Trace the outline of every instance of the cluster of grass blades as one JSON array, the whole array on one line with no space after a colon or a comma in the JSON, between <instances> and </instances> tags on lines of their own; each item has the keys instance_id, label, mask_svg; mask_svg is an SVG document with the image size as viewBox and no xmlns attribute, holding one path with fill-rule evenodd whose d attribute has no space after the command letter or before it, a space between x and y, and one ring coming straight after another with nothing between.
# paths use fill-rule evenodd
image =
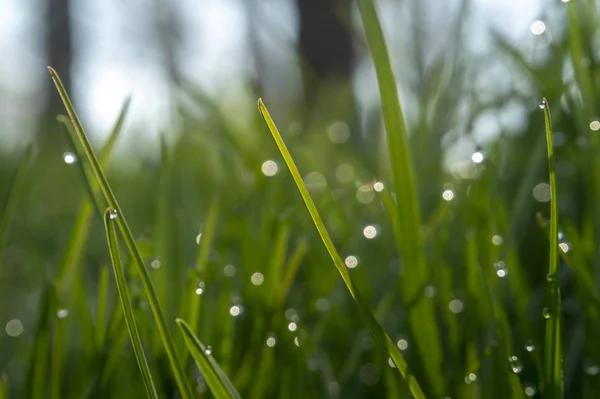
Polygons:
<instances>
[{"instance_id":1,"label":"cluster of grass blades","mask_svg":"<svg viewBox=\"0 0 600 399\"><path fill-rule=\"evenodd\" d=\"M182 398L190 398L194 397L187 378L175 350L175 345L168 329L154 286L134 238L99 162L91 146L68 95L56 71L49 66L49 71L68 113L75 133L85 154L85 158L89 164L95 178L95 183L91 180L91 176L84 172L90 193L93 197L94 185L98 185L109 207L104 214L105 227L115 278L126 323L139 367L141 372L148 397L158 397L144 352L137 328L123 269L120 259L117 243L116 224L122 233L140 276L156 322L157 329L167 355ZM198 339L183 320L178 319L178 324L186 340L187 345L209 385L218 398L237 397L236 390Z\"/></svg>"}]
</instances>

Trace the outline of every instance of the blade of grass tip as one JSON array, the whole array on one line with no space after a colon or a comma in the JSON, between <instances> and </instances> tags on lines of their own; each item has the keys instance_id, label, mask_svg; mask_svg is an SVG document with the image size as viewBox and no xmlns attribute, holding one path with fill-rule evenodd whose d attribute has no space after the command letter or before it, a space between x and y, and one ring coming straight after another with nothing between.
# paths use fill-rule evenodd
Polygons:
<instances>
[{"instance_id":1,"label":"blade of grass tip","mask_svg":"<svg viewBox=\"0 0 600 399\"><path fill-rule=\"evenodd\" d=\"M545 354L544 358L545 368L545 377L544 396L548 398L563 398L562 361L560 327L560 290L557 271L558 265L558 222L557 187L551 116L548 102L544 97L540 105L544 112L548 156L550 191L550 237L548 285L548 295L549 305L544 314L546 321L545 344Z\"/></svg>"},{"instance_id":2,"label":"blade of grass tip","mask_svg":"<svg viewBox=\"0 0 600 399\"><path fill-rule=\"evenodd\" d=\"M430 273L425 257L421 232L421 225L419 205L413 170L409 141L394 75L384 36L375 7L372 0L359 0L358 5L367 40L373 59L378 82L392 174L393 184L398 196L396 203L400 236L395 236L400 255L405 265L411 265L410 271L402 280L402 294L405 302L417 294L417 290L429 280ZM428 383L437 396L442 396L447 382L442 370L442 351L440 341L440 332L435 321L436 315L433 301L422 301L409 312L409 328L415 338L414 346L416 346L428 378ZM423 320L431 321L427 326L423 326Z\"/></svg>"},{"instance_id":3,"label":"blade of grass tip","mask_svg":"<svg viewBox=\"0 0 600 399\"><path fill-rule=\"evenodd\" d=\"M156 391L149 366L144 352L139 333L134 316L124 272L120 259L113 215L108 208L105 213L104 222L107 236L107 240L118 292L125 318L125 320L139 368L142 375L148 397L153 398L159 398Z\"/></svg>"},{"instance_id":4,"label":"blade of grass tip","mask_svg":"<svg viewBox=\"0 0 600 399\"><path fill-rule=\"evenodd\" d=\"M33 148L31 144L27 146L20 159L7 193L7 197L0 221L0 253L2 253L8 239L8 236L11 220L15 211L19 199L19 195L22 189L27 170L32 157ZM2 267L1 256L0 259L0 276L2 272Z\"/></svg>"},{"instance_id":5,"label":"blade of grass tip","mask_svg":"<svg viewBox=\"0 0 600 399\"><path fill-rule=\"evenodd\" d=\"M5 373L0 376L0 399L8 399L9 386L8 377Z\"/></svg>"},{"instance_id":6,"label":"blade of grass tip","mask_svg":"<svg viewBox=\"0 0 600 399\"><path fill-rule=\"evenodd\" d=\"M176 321L183 335L187 346L199 369L203 375L212 393L217 399L234 398L240 398L239 394L229 379L225 374L206 348L195 335L188 324L182 319L177 319Z\"/></svg>"},{"instance_id":7,"label":"blade of grass tip","mask_svg":"<svg viewBox=\"0 0 600 399\"><path fill-rule=\"evenodd\" d=\"M336 268L359 310L376 337L383 344L402 376L406 379L412 393L417 398L425 398L424 394L419 384L414 376L410 371L406 362L399 350L374 317L368 306L361 296L351 278L325 227L320 215L306 187L289 151L267 109L260 98L258 104L259 109L282 156L293 178L322 241L326 248Z\"/></svg>"},{"instance_id":8,"label":"blade of grass tip","mask_svg":"<svg viewBox=\"0 0 600 399\"><path fill-rule=\"evenodd\" d=\"M70 99L57 73L52 68L48 67L50 73L68 113L76 133L80 141L100 189L113 212L117 216L115 220L130 252L134 260L134 264L139 274L153 314L161 340L170 363L177 384L183 399L187 399L193 397L191 388L177 356L174 343L168 328L155 290L152 281L128 224L97 159L77 115Z\"/></svg>"}]
</instances>

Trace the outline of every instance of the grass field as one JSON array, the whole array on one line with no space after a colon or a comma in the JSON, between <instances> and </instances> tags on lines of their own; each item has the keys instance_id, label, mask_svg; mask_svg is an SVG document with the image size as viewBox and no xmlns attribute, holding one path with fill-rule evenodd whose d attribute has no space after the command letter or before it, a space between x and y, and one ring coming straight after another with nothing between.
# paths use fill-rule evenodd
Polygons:
<instances>
[{"instance_id":1,"label":"grass field","mask_svg":"<svg viewBox=\"0 0 600 399\"><path fill-rule=\"evenodd\" d=\"M600 123L597 98L600 88L599 15L594 1L561 2L551 41L533 55L496 36L497 59L510 75L510 81L492 94L474 84L464 60L445 53L428 68L415 119L404 116L386 42L372 0L358 0L364 43L374 64L382 106L367 119L365 135L314 110L262 100L224 104L187 85L181 88L188 100L179 105L180 127L161 135L160 152L151 157L134 150L120 157L110 157L119 140L130 100L124 99L122 111L106 143L91 143L58 76L50 67L50 73L65 104L65 113L20 154L0 159L0 365L0 398L214 397L283 398L339 397L434 398L594 398L600 395L600 245ZM446 168L442 159L449 142L477 137L477 121L484 117L498 120L499 136L480 144L471 157ZM326 93L322 101L335 101L337 93ZM516 107L523 123L512 124ZM459 26L451 43L460 46Z\"/></svg>"}]
</instances>

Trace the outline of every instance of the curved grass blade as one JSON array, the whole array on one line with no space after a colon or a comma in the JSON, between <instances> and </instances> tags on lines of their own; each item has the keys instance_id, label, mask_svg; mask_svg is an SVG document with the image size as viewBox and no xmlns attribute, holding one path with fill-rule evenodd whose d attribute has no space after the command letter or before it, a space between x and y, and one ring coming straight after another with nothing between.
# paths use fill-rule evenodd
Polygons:
<instances>
[{"instance_id":1,"label":"curved grass blade","mask_svg":"<svg viewBox=\"0 0 600 399\"><path fill-rule=\"evenodd\" d=\"M374 317L368 306L361 296L350 276L326 229L319 213L287 148L276 126L263 102L259 98L258 103L259 109L284 160L292 176L306 206L316 228L337 270L365 320L375 335L386 348L388 353L396 365L402 376L406 379L411 391L415 398L425 398L424 394L419 384L414 376L410 371L406 362L399 350Z\"/></svg>"},{"instance_id":2,"label":"curved grass blade","mask_svg":"<svg viewBox=\"0 0 600 399\"><path fill-rule=\"evenodd\" d=\"M112 216L111 210L107 209L104 216L104 221L110 255L118 291L125 318L126 323L138 365L140 369L148 397L153 398L159 398L156 391L149 366L144 352L131 305L130 296L125 277L125 273L122 266L119 254L116 232Z\"/></svg>"},{"instance_id":3,"label":"curved grass blade","mask_svg":"<svg viewBox=\"0 0 600 399\"><path fill-rule=\"evenodd\" d=\"M50 73L68 113L72 123L101 191L112 210L117 216L115 220L122 234L139 274L153 314L161 340L170 363L175 379L183 399L187 399L193 397L191 388L176 353L175 346L164 317L158 298L148 271L145 266L140 252L122 211L94 153L69 97L57 73L52 68L48 67Z\"/></svg>"},{"instance_id":4,"label":"curved grass blade","mask_svg":"<svg viewBox=\"0 0 600 399\"><path fill-rule=\"evenodd\" d=\"M544 396L548 398L563 398L561 335L560 330L560 289L558 281L558 217L556 172L550 109L547 101L544 97L540 105L544 111L548 157L550 189L551 193L550 208L550 237L548 285L548 296L549 304L546 315L545 350L544 360L545 366L544 372L545 376Z\"/></svg>"},{"instance_id":5,"label":"curved grass blade","mask_svg":"<svg viewBox=\"0 0 600 399\"><path fill-rule=\"evenodd\" d=\"M417 191L414 177L409 140L399 97L395 78L385 40L373 0L359 0L358 5L367 40L374 63L378 82L392 174L393 184L397 194L396 209L397 223L394 223L396 243L404 264L411 265L409 271L401 281L404 303L418 295L418 289L427 283L431 274L426 261L421 232L420 212ZM447 382L442 372L442 349L440 343L440 332L435 322L436 316L434 304L430 301L422 301L408 313L409 324L418 352L428 378L428 384L437 396L442 396ZM424 326L423 320L431 321Z\"/></svg>"},{"instance_id":6,"label":"curved grass blade","mask_svg":"<svg viewBox=\"0 0 600 399\"><path fill-rule=\"evenodd\" d=\"M211 391L216 399L235 398L240 398L239 394L231 382L211 355L207 351L206 347L202 344L193 332L188 324L182 319L178 318L176 321L182 332L188 349L205 379Z\"/></svg>"},{"instance_id":7,"label":"curved grass blade","mask_svg":"<svg viewBox=\"0 0 600 399\"><path fill-rule=\"evenodd\" d=\"M18 163L12 182L6 195L8 196L0 219L0 252L1 254L8 238L9 229L12 217L18 202L20 192L22 188L25 176L32 157L32 145L27 146ZM0 275L2 272L2 264L0 258Z\"/></svg>"}]
</instances>

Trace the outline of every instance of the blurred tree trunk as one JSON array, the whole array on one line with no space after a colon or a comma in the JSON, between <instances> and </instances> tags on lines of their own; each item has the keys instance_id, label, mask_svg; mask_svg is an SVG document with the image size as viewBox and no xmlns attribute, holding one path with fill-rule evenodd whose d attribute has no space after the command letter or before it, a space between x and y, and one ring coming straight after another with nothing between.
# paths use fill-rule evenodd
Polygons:
<instances>
[{"instance_id":1,"label":"blurred tree trunk","mask_svg":"<svg viewBox=\"0 0 600 399\"><path fill-rule=\"evenodd\" d=\"M46 7L45 14L45 47L48 64L54 68L59 74L64 85L68 92L71 93L72 83L72 73L73 44L71 31L70 10L71 0L45 0ZM56 114L65 112L62 102L56 91L51 79L45 79L45 90L46 100L42 115L44 119L50 119L54 118Z\"/></svg>"},{"instance_id":2,"label":"blurred tree trunk","mask_svg":"<svg viewBox=\"0 0 600 399\"><path fill-rule=\"evenodd\" d=\"M298 48L303 80L305 110L306 114L302 119L308 122L307 130L327 131L333 122L340 121L346 124L350 130L349 144L356 146L364 145L360 135L356 103L352 87L352 80L355 56L354 52L351 19L351 7L354 2L347 0L296 0L299 23Z\"/></svg>"},{"instance_id":3,"label":"blurred tree trunk","mask_svg":"<svg viewBox=\"0 0 600 399\"><path fill-rule=\"evenodd\" d=\"M334 80L349 83L353 70L354 56L351 33L345 23L349 23L352 2L345 0L338 1L334 0L296 0L299 19L299 52L304 65L303 72L304 85L306 100L310 104L315 102L318 91L318 86L326 80Z\"/></svg>"}]
</instances>

